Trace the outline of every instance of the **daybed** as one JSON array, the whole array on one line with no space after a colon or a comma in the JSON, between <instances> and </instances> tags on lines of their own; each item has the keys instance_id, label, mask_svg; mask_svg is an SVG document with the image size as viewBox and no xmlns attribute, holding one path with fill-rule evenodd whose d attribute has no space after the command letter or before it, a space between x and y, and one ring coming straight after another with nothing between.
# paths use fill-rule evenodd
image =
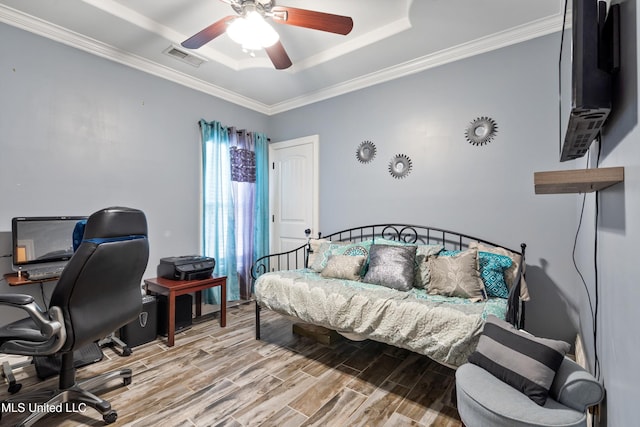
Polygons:
<instances>
[{"instance_id":1,"label":"daybed","mask_svg":"<svg viewBox=\"0 0 640 427\"><path fill-rule=\"evenodd\" d=\"M256 300L256 339L260 339L260 309L267 308L307 323L334 330L351 339L372 339L426 355L438 362L454 368L463 364L476 347L487 316L492 314L519 327L524 326L524 301L528 299L524 276L524 243L519 251L503 247L479 238L431 227L396 224L380 224L353 228L312 239L299 248L258 259L252 267Z\"/></svg>"}]
</instances>

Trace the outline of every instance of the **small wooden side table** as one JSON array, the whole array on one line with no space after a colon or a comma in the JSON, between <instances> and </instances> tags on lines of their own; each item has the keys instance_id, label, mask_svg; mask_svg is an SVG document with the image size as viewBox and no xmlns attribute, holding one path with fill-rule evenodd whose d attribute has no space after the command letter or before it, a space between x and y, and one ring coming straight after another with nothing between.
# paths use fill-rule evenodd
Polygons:
<instances>
[{"instance_id":1,"label":"small wooden side table","mask_svg":"<svg viewBox=\"0 0 640 427\"><path fill-rule=\"evenodd\" d=\"M222 276L196 280L172 280L159 277L144 280L146 291L152 293L167 296L168 302L167 312L168 324L167 331L168 347L174 346L175 340L175 300L177 296L190 293L195 292L196 296L196 318L201 316L202 295L201 290L220 286L221 292L220 327L226 327L226 276Z\"/></svg>"}]
</instances>

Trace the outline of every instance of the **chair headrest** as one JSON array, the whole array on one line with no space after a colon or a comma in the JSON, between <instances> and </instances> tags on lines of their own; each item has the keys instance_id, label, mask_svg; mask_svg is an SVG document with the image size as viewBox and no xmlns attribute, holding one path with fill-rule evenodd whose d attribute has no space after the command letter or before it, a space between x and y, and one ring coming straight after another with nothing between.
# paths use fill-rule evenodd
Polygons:
<instances>
[{"instance_id":1,"label":"chair headrest","mask_svg":"<svg viewBox=\"0 0 640 427\"><path fill-rule=\"evenodd\" d=\"M95 212L88 218L84 233L84 239L101 238L110 238L136 235L141 236L147 236L147 224L145 215L141 210L124 207L110 207Z\"/></svg>"}]
</instances>

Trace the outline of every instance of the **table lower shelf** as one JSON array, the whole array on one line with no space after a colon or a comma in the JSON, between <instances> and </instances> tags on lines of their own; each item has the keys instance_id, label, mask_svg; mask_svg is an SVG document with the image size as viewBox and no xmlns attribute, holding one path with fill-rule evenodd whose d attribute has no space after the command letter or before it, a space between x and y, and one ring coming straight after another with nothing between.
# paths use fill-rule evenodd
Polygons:
<instances>
[{"instance_id":1,"label":"table lower shelf","mask_svg":"<svg viewBox=\"0 0 640 427\"><path fill-rule=\"evenodd\" d=\"M186 294L195 293L196 297L196 318L201 317L202 297L202 290L220 286L221 292L221 300L226 302L226 276L221 277L211 277L206 279L178 281L161 278L144 279L144 281L147 292L155 294L163 295L167 297L167 317L168 321L167 330L167 343L171 348L175 343L176 297ZM220 309L220 323L221 327L226 327L226 304L221 304Z\"/></svg>"}]
</instances>

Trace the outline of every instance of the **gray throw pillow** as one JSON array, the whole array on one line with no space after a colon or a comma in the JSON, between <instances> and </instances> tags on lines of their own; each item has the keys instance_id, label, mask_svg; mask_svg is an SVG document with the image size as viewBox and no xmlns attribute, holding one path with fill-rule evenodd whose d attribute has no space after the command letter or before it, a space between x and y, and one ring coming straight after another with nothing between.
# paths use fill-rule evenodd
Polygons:
<instances>
[{"instance_id":1,"label":"gray throw pillow","mask_svg":"<svg viewBox=\"0 0 640 427\"><path fill-rule=\"evenodd\" d=\"M536 337L525 332L517 330L507 322L489 314L485 324L476 349L469 357L469 362L480 366L501 380L520 391L540 406L545 404L552 384L558 369L570 347L568 343L556 340Z\"/></svg>"},{"instance_id":2,"label":"gray throw pillow","mask_svg":"<svg viewBox=\"0 0 640 427\"><path fill-rule=\"evenodd\" d=\"M397 246L417 246L415 258L415 277L413 286L417 288L426 289L430 280L430 272L428 258L437 254L445 248L441 245L437 244L425 244L407 243L400 241L380 238L375 240L378 244Z\"/></svg>"},{"instance_id":3,"label":"gray throw pillow","mask_svg":"<svg viewBox=\"0 0 640 427\"><path fill-rule=\"evenodd\" d=\"M381 245L375 244L371 246L369 253L369 264L367 272L363 279L364 282L383 286L403 291L411 290L414 282L416 246L403 246Z\"/></svg>"}]
</instances>

